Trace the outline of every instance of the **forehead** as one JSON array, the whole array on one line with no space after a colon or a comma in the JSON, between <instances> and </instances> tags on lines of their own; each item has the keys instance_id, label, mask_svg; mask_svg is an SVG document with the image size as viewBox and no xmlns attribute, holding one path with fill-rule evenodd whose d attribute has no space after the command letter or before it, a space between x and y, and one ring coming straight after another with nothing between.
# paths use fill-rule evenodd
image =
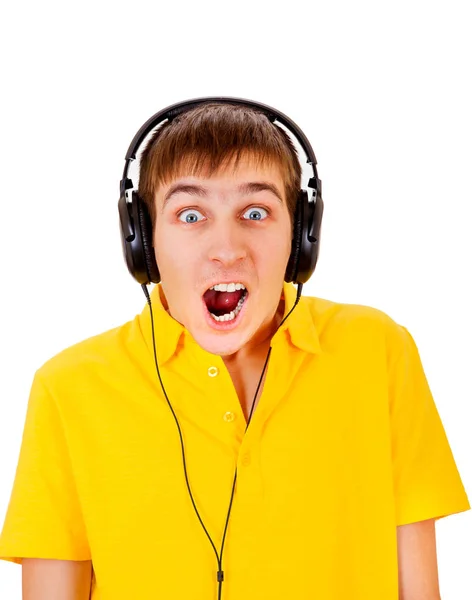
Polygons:
<instances>
[{"instance_id":1,"label":"forehead","mask_svg":"<svg viewBox=\"0 0 472 600\"><path fill-rule=\"evenodd\" d=\"M207 184L209 188L223 186L229 190L234 189L240 189L242 184L267 183L275 187L278 191L280 196L284 199L284 177L282 166L271 160L258 159L250 156L243 156L238 160L233 159L214 168L207 163L196 165L183 161L167 179L158 186L156 195L162 198L173 188L180 183L192 183ZM251 191L251 186L247 186L247 190Z\"/></svg>"}]
</instances>

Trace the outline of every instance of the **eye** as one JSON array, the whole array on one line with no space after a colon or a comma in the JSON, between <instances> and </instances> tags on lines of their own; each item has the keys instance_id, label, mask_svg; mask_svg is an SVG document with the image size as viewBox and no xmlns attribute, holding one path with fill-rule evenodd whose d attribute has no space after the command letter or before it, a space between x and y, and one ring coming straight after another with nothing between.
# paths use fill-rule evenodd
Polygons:
<instances>
[{"instance_id":1,"label":"eye","mask_svg":"<svg viewBox=\"0 0 472 600\"><path fill-rule=\"evenodd\" d=\"M249 209L243 214L243 217L248 219L251 220L261 220L265 219L268 215L268 211L264 208L260 207L255 208L253 207Z\"/></svg>"},{"instance_id":2,"label":"eye","mask_svg":"<svg viewBox=\"0 0 472 600\"><path fill-rule=\"evenodd\" d=\"M203 217L203 216L198 210L194 209L187 209L178 214L178 218L180 221L191 224L200 221L199 217Z\"/></svg>"}]
</instances>

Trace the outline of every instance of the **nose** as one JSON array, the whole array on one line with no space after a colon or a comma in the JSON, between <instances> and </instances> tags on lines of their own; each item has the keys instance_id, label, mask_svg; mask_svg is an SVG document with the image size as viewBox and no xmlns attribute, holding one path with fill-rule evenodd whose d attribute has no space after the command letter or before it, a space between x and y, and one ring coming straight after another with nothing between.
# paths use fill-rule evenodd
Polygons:
<instances>
[{"instance_id":1,"label":"nose","mask_svg":"<svg viewBox=\"0 0 472 600\"><path fill-rule=\"evenodd\" d=\"M247 248L244 234L236 223L224 223L220 221L214 224L213 230L211 233L211 242L208 251L208 257L211 261L219 264L224 267L229 267L247 257Z\"/></svg>"}]
</instances>

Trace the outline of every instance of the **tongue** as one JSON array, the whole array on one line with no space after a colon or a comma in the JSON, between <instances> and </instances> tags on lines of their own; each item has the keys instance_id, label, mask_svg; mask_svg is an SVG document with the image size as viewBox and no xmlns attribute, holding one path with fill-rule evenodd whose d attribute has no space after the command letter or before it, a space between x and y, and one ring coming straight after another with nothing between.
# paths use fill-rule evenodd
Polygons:
<instances>
[{"instance_id":1,"label":"tongue","mask_svg":"<svg viewBox=\"0 0 472 600\"><path fill-rule=\"evenodd\" d=\"M234 292L220 292L213 290L208 290L203 297L209 311L217 316L220 316L224 314L229 313L234 310L243 294L243 290L238 290Z\"/></svg>"}]
</instances>

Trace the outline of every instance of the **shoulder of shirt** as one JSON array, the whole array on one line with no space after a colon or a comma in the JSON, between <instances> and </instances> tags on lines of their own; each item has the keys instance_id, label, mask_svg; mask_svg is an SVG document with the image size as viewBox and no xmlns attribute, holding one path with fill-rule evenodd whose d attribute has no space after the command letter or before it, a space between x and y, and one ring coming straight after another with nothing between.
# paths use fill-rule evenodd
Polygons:
<instances>
[{"instance_id":1,"label":"shoulder of shirt","mask_svg":"<svg viewBox=\"0 0 472 600\"><path fill-rule=\"evenodd\" d=\"M353 322L360 320L366 320L382 326L404 327L399 324L388 314L382 310L368 305L335 301L313 296L302 296L307 307L316 325L322 326L340 320L347 324Z\"/></svg>"},{"instance_id":2,"label":"shoulder of shirt","mask_svg":"<svg viewBox=\"0 0 472 600\"><path fill-rule=\"evenodd\" d=\"M50 381L68 374L96 366L101 368L105 367L116 368L127 354L131 354L129 342L136 342L136 334L139 329L138 315L132 320L128 321L121 325L80 341L62 350L50 358L38 368L37 373L42 379ZM308 315L315 327L320 340L333 333L359 328L359 332L368 324L370 328L381 329L388 337L402 335L401 330L407 331L382 310L366 305L334 301L319 297L303 295L301 301L305 307Z\"/></svg>"},{"instance_id":3,"label":"shoulder of shirt","mask_svg":"<svg viewBox=\"0 0 472 600\"><path fill-rule=\"evenodd\" d=\"M89 337L63 349L44 362L37 370L36 374L45 380L51 381L59 376L63 377L67 373L75 372L96 366L102 367L107 365L116 366L127 352L128 341L135 335L137 323L137 317L116 327Z\"/></svg>"},{"instance_id":4,"label":"shoulder of shirt","mask_svg":"<svg viewBox=\"0 0 472 600\"><path fill-rule=\"evenodd\" d=\"M402 343L409 333L407 329L396 321L384 311L372 306L355 303L340 302L314 296L302 296L303 301L310 315L320 340L333 333L337 339L340 332L357 331L361 334L367 328L371 331L375 331L385 339L387 345Z\"/></svg>"}]
</instances>

